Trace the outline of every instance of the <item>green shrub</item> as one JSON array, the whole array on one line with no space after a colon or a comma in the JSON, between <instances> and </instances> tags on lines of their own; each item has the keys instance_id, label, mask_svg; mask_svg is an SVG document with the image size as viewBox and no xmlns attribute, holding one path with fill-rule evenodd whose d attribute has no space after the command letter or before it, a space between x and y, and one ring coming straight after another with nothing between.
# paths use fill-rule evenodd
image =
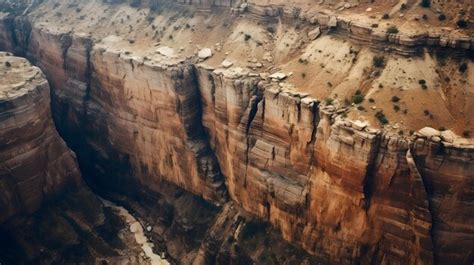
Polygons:
<instances>
[{"instance_id":1,"label":"green shrub","mask_svg":"<svg viewBox=\"0 0 474 265\"><path fill-rule=\"evenodd\" d=\"M429 8L431 5L431 0L422 0L420 4L421 6L425 8Z\"/></svg>"},{"instance_id":2,"label":"green shrub","mask_svg":"<svg viewBox=\"0 0 474 265\"><path fill-rule=\"evenodd\" d=\"M385 58L382 56L375 56L373 59L373 66L377 67L378 68L384 67L385 65Z\"/></svg>"},{"instance_id":3,"label":"green shrub","mask_svg":"<svg viewBox=\"0 0 474 265\"><path fill-rule=\"evenodd\" d=\"M459 67L459 72L464 73L465 73L468 67L467 63L462 63Z\"/></svg>"},{"instance_id":4,"label":"green shrub","mask_svg":"<svg viewBox=\"0 0 474 265\"><path fill-rule=\"evenodd\" d=\"M460 28L467 28L468 24L466 20L462 19L461 19L457 21L457 26Z\"/></svg>"},{"instance_id":5,"label":"green shrub","mask_svg":"<svg viewBox=\"0 0 474 265\"><path fill-rule=\"evenodd\" d=\"M387 29L387 33L391 34L395 34L399 33L399 31L397 27L395 26L391 26Z\"/></svg>"},{"instance_id":6,"label":"green shrub","mask_svg":"<svg viewBox=\"0 0 474 265\"><path fill-rule=\"evenodd\" d=\"M389 122L382 110L380 111L378 111L375 115L375 116L379 121L382 125L388 124Z\"/></svg>"},{"instance_id":7,"label":"green shrub","mask_svg":"<svg viewBox=\"0 0 474 265\"><path fill-rule=\"evenodd\" d=\"M355 94L352 98L352 102L356 104L359 104L363 102L364 100L364 96L361 94Z\"/></svg>"}]
</instances>

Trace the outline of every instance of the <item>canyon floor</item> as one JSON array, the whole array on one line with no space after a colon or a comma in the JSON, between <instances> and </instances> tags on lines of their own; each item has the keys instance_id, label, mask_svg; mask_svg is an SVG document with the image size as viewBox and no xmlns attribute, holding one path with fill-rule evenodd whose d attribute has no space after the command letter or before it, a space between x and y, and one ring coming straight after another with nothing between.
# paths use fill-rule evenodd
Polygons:
<instances>
[{"instance_id":1,"label":"canyon floor","mask_svg":"<svg viewBox=\"0 0 474 265\"><path fill-rule=\"evenodd\" d=\"M393 264L472 264L474 260L474 13L472 1L334 1L204 1L108 0L66 1L0 0L0 51L0 102L0 264Z\"/></svg>"}]
</instances>

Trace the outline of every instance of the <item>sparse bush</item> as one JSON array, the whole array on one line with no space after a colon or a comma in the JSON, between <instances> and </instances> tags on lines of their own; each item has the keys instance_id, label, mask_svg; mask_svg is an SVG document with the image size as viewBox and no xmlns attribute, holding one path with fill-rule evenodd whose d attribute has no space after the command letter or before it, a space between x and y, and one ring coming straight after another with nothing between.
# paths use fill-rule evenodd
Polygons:
<instances>
[{"instance_id":1,"label":"sparse bush","mask_svg":"<svg viewBox=\"0 0 474 265\"><path fill-rule=\"evenodd\" d=\"M379 68L384 67L385 65L385 58L382 56L375 56L373 59L373 66Z\"/></svg>"},{"instance_id":2,"label":"sparse bush","mask_svg":"<svg viewBox=\"0 0 474 265\"><path fill-rule=\"evenodd\" d=\"M428 16L425 14L424 13L422 17L423 19L424 20L428 20Z\"/></svg>"},{"instance_id":3,"label":"sparse bush","mask_svg":"<svg viewBox=\"0 0 474 265\"><path fill-rule=\"evenodd\" d=\"M391 26L387 29L387 33L391 34L395 34L399 33L399 31L397 27L395 26Z\"/></svg>"},{"instance_id":4,"label":"sparse bush","mask_svg":"<svg viewBox=\"0 0 474 265\"><path fill-rule=\"evenodd\" d=\"M325 99L325 104L328 105L333 105L334 101L334 99L328 97L328 98Z\"/></svg>"},{"instance_id":5,"label":"sparse bush","mask_svg":"<svg viewBox=\"0 0 474 265\"><path fill-rule=\"evenodd\" d=\"M430 115L430 111L428 110L424 110L424 115L426 116Z\"/></svg>"},{"instance_id":6,"label":"sparse bush","mask_svg":"<svg viewBox=\"0 0 474 265\"><path fill-rule=\"evenodd\" d=\"M470 131L466 130L464 131L463 132L463 136L466 137L470 137L471 133Z\"/></svg>"},{"instance_id":7,"label":"sparse bush","mask_svg":"<svg viewBox=\"0 0 474 265\"><path fill-rule=\"evenodd\" d=\"M441 127L437 130L442 131L446 131L446 128L445 127Z\"/></svg>"},{"instance_id":8,"label":"sparse bush","mask_svg":"<svg viewBox=\"0 0 474 265\"><path fill-rule=\"evenodd\" d=\"M402 5L401 3L400 10L404 10L408 7L407 6L404 2Z\"/></svg>"},{"instance_id":9,"label":"sparse bush","mask_svg":"<svg viewBox=\"0 0 474 265\"><path fill-rule=\"evenodd\" d=\"M425 83L427 82L423 79L422 79L417 82L421 85L427 84Z\"/></svg>"},{"instance_id":10,"label":"sparse bush","mask_svg":"<svg viewBox=\"0 0 474 265\"><path fill-rule=\"evenodd\" d=\"M272 27L267 27L267 30L268 32L273 34L274 32L275 34L275 29Z\"/></svg>"},{"instance_id":11,"label":"sparse bush","mask_svg":"<svg viewBox=\"0 0 474 265\"><path fill-rule=\"evenodd\" d=\"M364 100L364 96L361 94L354 94L356 95L352 96L352 102L355 104L359 104L363 102Z\"/></svg>"},{"instance_id":12,"label":"sparse bush","mask_svg":"<svg viewBox=\"0 0 474 265\"><path fill-rule=\"evenodd\" d=\"M374 103L376 101L372 98L370 98L367 100L371 103Z\"/></svg>"},{"instance_id":13,"label":"sparse bush","mask_svg":"<svg viewBox=\"0 0 474 265\"><path fill-rule=\"evenodd\" d=\"M81 8L76 8L75 12L76 11L78 13L80 13L82 11Z\"/></svg>"},{"instance_id":14,"label":"sparse bush","mask_svg":"<svg viewBox=\"0 0 474 265\"><path fill-rule=\"evenodd\" d=\"M382 17L382 19L389 19L390 17L388 13L385 13Z\"/></svg>"},{"instance_id":15,"label":"sparse bush","mask_svg":"<svg viewBox=\"0 0 474 265\"><path fill-rule=\"evenodd\" d=\"M467 63L462 63L459 67L459 69L458 69L460 73L464 73L466 72L468 67Z\"/></svg>"},{"instance_id":16,"label":"sparse bush","mask_svg":"<svg viewBox=\"0 0 474 265\"><path fill-rule=\"evenodd\" d=\"M382 125L388 124L389 122L382 110L380 111L378 111L375 115L375 116L379 121Z\"/></svg>"},{"instance_id":17,"label":"sparse bush","mask_svg":"<svg viewBox=\"0 0 474 265\"><path fill-rule=\"evenodd\" d=\"M421 6L425 8L429 8L431 5L431 0L422 0L420 4Z\"/></svg>"},{"instance_id":18,"label":"sparse bush","mask_svg":"<svg viewBox=\"0 0 474 265\"><path fill-rule=\"evenodd\" d=\"M7 61L5 62L5 66L9 68L10 66L11 68L11 63Z\"/></svg>"},{"instance_id":19,"label":"sparse bush","mask_svg":"<svg viewBox=\"0 0 474 265\"><path fill-rule=\"evenodd\" d=\"M308 64L308 63L307 59L299 58L298 62L302 64Z\"/></svg>"},{"instance_id":20,"label":"sparse bush","mask_svg":"<svg viewBox=\"0 0 474 265\"><path fill-rule=\"evenodd\" d=\"M247 34L244 35L244 40L247 41L251 39L251 35Z\"/></svg>"},{"instance_id":21,"label":"sparse bush","mask_svg":"<svg viewBox=\"0 0 474 265\"><path fill-rule=\"evenodd\" d=\"M462 19L461 19L456 22L458 23L456 23L459 28L467 28L468 24L466 20Z\"/></svg>"},{"instance_id":22,"label":"sparse bush","mask_svg":"<svg viewBox=\"0 0 474 265\"><path fill-rule=\"evenodd\" d=\"M58 17L62 17L62 13L60 12L56 12L55 16L56 15Z\"/></svg>"},{"instance_id":23,"label":"sparse bush","mask_svg":"<svg viewBox=\"0 0 474 265\"><path fill-rule=\"evenodd\" d=\"M393 107L396 112L397 112L401 109L400 108L398 105L394 105Z\"/></svg>"},{"instance_id":24,"label":"sparse bush","mask_svg":"<svg viewBox=\"0 0 474 265\"><path fill-rule=\"evenodd\" d=\"M442 14L441 13L438 17L439 22L440 21L442 21L446 20L446 15Z\"/></svg>"},{"instance_id":25,"label":"sparse bush","mask_svg":"<svg viewBox=\"0 0 474 265\"><path fill-rule=\"evenodd\" d=\"M306 77L306 73L301 73L301 77L304 78Z\"/></svg>"},{"instance_id":26,"label":"sparse bush","mask_svg":"<svg viewBox=\"0 0 474 265\"><path fill-rule=\"evenodd\" d=\"M391 101L395 103L400 101L400 98L397 96L393 96L391 99Z\"/></svg>"}]
</instances>

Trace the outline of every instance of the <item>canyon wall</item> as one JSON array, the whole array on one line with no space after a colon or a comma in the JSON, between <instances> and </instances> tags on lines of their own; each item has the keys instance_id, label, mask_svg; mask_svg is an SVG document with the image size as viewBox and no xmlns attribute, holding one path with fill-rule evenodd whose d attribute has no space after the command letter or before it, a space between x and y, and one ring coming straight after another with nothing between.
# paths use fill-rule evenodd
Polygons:
<instances>
[{"instance_id":1,"label":"canyon wall","mask_svg":"<svg viewBox=\"0 0 474 265\"><path fill-rule=\"evenodd\" d=\"M50 91L48 83L39 68L30 65L27 60L13 56L7 53L0 53L0 67L1 71L0 98L1 125L0 136L0 186L2 191L0 195L0 224L10 217L22 213L32 213L39 209L43 201L56 196L68 189L74 189L80 187L80 173L74 155L67 147L65 143L57 133L51 115L50 106Z\"/></svg>"},{"instance_id":2,"label":"canyon wall","mask_svg":"<svg viewBox=\"0 0 474 265\"><path fill-rule=\"evenodd\" d=\"M228 196L240 207L279 229L286 240L301 246L323 263L338 264L423 264L472 264L474 238L472 209L474 160L473 144L434 130L423 130L410 138L371 128L362 122L345 119L343 108L324 104L306 94L284 89L266 79L240 68L216 69L197 62L195 58L168 63L148 60L133 53L120 51L106 45L95 44L92 38L66 32L58 32L42 28L24 18L15 19L3 19L0 28L0 49L25 48L20 50L46 73L52 85L53 115L60 132L76 153L88 180L103 189L130 192L129 187L136 185L159 191L164 182L171 182L216 204L224 203ZM200 261L205 262L207 255L200 253Z\"/></svg>"}]
</instances>

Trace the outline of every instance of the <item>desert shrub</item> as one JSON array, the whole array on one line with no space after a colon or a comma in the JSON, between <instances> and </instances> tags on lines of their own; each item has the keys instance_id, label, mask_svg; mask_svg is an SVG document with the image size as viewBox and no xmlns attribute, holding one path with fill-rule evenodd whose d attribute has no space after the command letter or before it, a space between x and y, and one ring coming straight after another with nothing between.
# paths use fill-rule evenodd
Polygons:
<instances>
[{"instance_id":1,"label":"desert shrub","mask_svg":"<svg viewBox=\"0 0 474 265\"><path fill-rule=\"evenodd\" d=\"M466 20L462 19L461 19L456 22L458 23L456 23L459 28L467 28L468 24Z\"/></svg>"},{"instance_id":2,"label":"desert shrub","mask_svg":"<svg viewBox=\"0 0 474 265\"><path fill-rule=\"evenodd\" d=\"M397 27L395 26L391 26L387 29L387 33L391 34L395 34L399 33L399 31Z\"/></svg>"},{"instance_id":3,"label":"desert shrub","mask_svg":"<svg viewBox=\"0 0 474 265\"><path fill-rule=\"evenodd\" d=\"M431 5L431 0L422 0L420 4L421 6L425 8L429 8Z\"/></svg>"},{"instance_id":4,"label":"desert shrub","mask_svg":"<svg viewBox=\"0 0 474 265\"><path fill-rule=\"evenodd\" d=\"M400 10L404 10L408 7L407 6L404 2L402 5L401 3Z\"/></svg>"},{"instance_id":5,"label":"desert shrub","mask_svg":"<svg viewBox=\"0 0 474 265\"><path fill-rule=\"evenodd\" d=\"M428 20L428 16L425 14L424 13L422 17L423 19L424 20Z\"/></svg>"},{"instance_id":6,"label":"desert shrub","mask_svg":"<svg viewBox=\"0 0 474 265\"><path fill-rule=\"evenodd\" d=\"M11 68L11 63L7 61L5 62L5 66L9 68L10 66Z\"/></svg>"},{"instance_id":7,"label":"desert shrub","mask_svg":"<svg viewBox=\"0 0 474 265\"><path fill-rule=\"evenodd\" d=\"M471 133L470 131L466 130L464 131L463 132L463 136L466 137L470 137Z\"/></svg>"},{"instance_id":8,"label":"desert shrub","mask_svg":"<svg viewBox=\"0 0 474 265\"><path fill-rule=\"evenodd\" d=\"M325 104L328 105L333 105L334 101L334 99L328 97L328 98L325 99Z\"/></svg>"},{"instance_id":9,"label":"desert shrub","mask_svg":"<svg viewBox=\"0 0 474 265\"><path fill-rule=\"evenodd\" d=\"M251 35L247 34L244 35L244 40L247 41L251 39Z\"/></svg>"},{"instance_id":10,"label":"desert shrub","mask_svg":"<svg viewBox=\"0 0 474 265\"><path fill-rule=\"evenodd\" d=\"M275 29L272 27L268 27L266 28L268 32L273 34L274 32L275 34Z\"/></svg>"},{"instance_id":11,"label":"desert shrub","mask_svg":"<svg viewBox=\"0 0 474 265\"><path fill-rule=\"evenodd\" d=\"M301 73L301 77L304 78L306 77L306 73Z\"/></svg>"},{"instance_id":12,"label":"desert shrub","mask_svg":"<svg viewBox=\"0 0 474 265\"><path fill-rule=\"evenodd\" d=\"M442 21L446 20L446 15L442 14L441 13L438 17L439 22L440 21Z\"/></svg>"},{"instance_id":13,"label":"desert shrub","mask_svg":"<svg viewBox=\"0 0 474 265\"><path fill-rule=\"evenodd\" d=\"M400 110L400 106L396 105L393 106L393 107L396 112L398 112Z\"/></svg>"},{"instance_id":14,"label":"desert shrub","mask_svg":"<svg viewBox=\"0 0 474 265\"><path fill-rule=\"evenodd\" d=\"M352 102L355 104L359 104L363 102L364 100L364 96L361 94L356 94L352 96Z\"/></svg>"},{"instance_id":15,"label":"desert shrub","mask_svg":"<svg viewBox=\"0 0 474 265\"><path fill-rule=\"evenodd\" d=\"M378 68L384 67L385 65L385 58L382 56L375 56L373 59L373 66L377 67Z\"/></svg>"},{"instance_id":16,"label":"desert shrub","mask_svg":"<svg viewBox=\"0 0 474 265\"><path fill-rule=\"evenodd\" d=\"M375 115L375 116L379 121L382 125L388 124L389 122L382 110L380 111L378 111Z\"/></svg>"},{"instance_id":17,"label":"desert shrub","mask_svg":"<svg viewBox=\"0 0 474 265\"><path fill-rule=\"evenodd\" d=\"M395 103L400 101L400 98L397 96L392 96L391 101Z\"/></svg>"},{"instance_id":18,"label":"desert shrub","mask_svg":"<svg viewBox=\"0 0 474 265\"><path fill-rule=\"evenodd\" d=\"M424 110L424 115L426 116L430 115L430 111L428 110Z\"/></svg>"},{"instance_id":19,"label":"desert shrub","mask_svg":"<svg viewBox=\"0 0 474 265\"><path fill-rule=\"evenodd\" d=\"M372 98L370 98L367 100L371 103L374 103L376 101Z\"/></svg>"},{"instance_id":20,"label":"desert shrub","mask_svg":"<svg viewBox=\"0 0 474 265\"><path fill-rule=\"evenodd\" d=\"M467 63L462 63L459 67L459 72L464 73L465 73L468 67Z\"/></svg>"},{"instance_id":21,"label":"desert shrub","mask_svg":"<svg viewBox=\"0 0 474 265\"><path fill-rule=\"evenodd\" d=\"M390 18L389 14L385 13L382 17L382 19L389 19Z\"/></svg>"}]
</instances>

